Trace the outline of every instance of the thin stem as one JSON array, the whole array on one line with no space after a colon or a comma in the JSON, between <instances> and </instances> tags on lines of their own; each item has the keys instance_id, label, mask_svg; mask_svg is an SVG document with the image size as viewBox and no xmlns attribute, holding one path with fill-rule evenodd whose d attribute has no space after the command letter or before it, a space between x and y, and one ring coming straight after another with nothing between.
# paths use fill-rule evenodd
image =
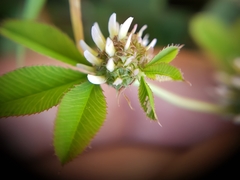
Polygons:
<instances>
[{"instance_id":1,"label":"thin stem","mask_svg":"<svg viewBox=\"0 0 240 180\"><path fill-rule=\"evenodd\" d=\"M26 51L25 47L19 44L17 44L16 47L16 63L18 68L23 67L25 63L25 51Z\"/></svg>"},{"instance_id":2,"label":"thin stem","mask_svg":"<svg viewBox=\"0 0 240 180\"><path fill-rule=\"evenodd\" d=\"M221 110L219 106L215 104L210 103L192 99L180 96L163 89L159 87L148 82L148 83L154 94L155 95L156 95L160 98L179 107L184 108L188 110L196 111L200 112L209 113L220 114L221 112ZM137 84L135 81L134 85L138 85L138 81Z\"/></svg>"},{"instance_id":3,"label":"thin stem","mask_svg":"<svg viewBox=\"0 0 240 180\"><path fill-rule=\"evenodd\" d=\"M31 20L36 19L39 15L39 14L43 8L46 2L46 0L37 0L39 1L26 0L24 6L24 8L22 18L27 20Z\"/></svg>"},{"instance_id":4,"label":"thin stem","mask_svg":"<svg viewBox=\"0 0 240 180\"><path fill-rule=\"evenodd\" d=\"M76 44L76 45L81 53L83 53L79 43L81 41L79 40L84 40L83 27L82 23L81 8L81 0L69 0L70 10L71 19L74 35L75 40Z\"/></svg>"}]
</instances>

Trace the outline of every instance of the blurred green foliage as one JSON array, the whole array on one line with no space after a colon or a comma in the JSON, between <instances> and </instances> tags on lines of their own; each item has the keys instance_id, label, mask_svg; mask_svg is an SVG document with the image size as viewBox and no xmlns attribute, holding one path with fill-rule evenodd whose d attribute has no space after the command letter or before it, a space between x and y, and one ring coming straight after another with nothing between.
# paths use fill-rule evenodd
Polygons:
<instances>
[{"instance_id":1,"label":"blurred green foliage","mask_svg":"<svg viewBox=\"0 0 240 180\"><path fill-rule=\"evenodd\" d=\"M193 17L190 23L190 32L193 38L200 48L209 55L210 55L211 59L215 60L215 64L218 69L215 79L217 85L215 89L215 92L217 96L218 104L222 107L222 111L225 112L225 116L231 119L235 122L240 123L240 1L234 0L228 0L230 1L222 0L214 0L206 7L204 11L198 14Z\"/></svg>"},{"instance_id":2,"label":"blurred green foliage","mask_svg":"<svg viewBox=\"0 0 240 180\"><path fill-rule=\"evenodd\" d=\"M157 45L161 46L165 46L169 44L185 44L185 48L196 48L195 44L190 35L188 30L189 22L196 13L203 11L208 11L218 15L220 17L224 17L225 21L231 22L238 15L237 10L237 6L231 7L230 2L234 1L239 2L239 0L82 0L82 9L84 28L85 37L88 44L93 45L93 42L91 38L90 29L94 22L98 22L101 29L104 35L108 36L107 27L108 19L113 12L117 12L117 19L121 24L130 16L135 17L133 22L139 25L138 29L147 23L148 29L144 32L150 34L150 39L157 38L158 40ZM47 16L51 23L58 27L65 32L71 37L73 37L70 18L68 0L47 0L44 9L44 17ZM0 5L0 20L7 18L20 18L23 8L24 0L1 0ZM1 36L0 41L0 51L3 52L10 48Z\"/></svg>"},{"instance_id":3,"label":"blurred green foliage","mask_svg":"<svg viewBox=\"0 0 240 180\"><path fill-rule=\"evenodd\" d=\"M150 39L157 38L158 40L158 45L165 46L168 44L184 44L189 47L193 44L188 33L188 22L191 16L197 11L196 6L200 7L204 5L206 1L198 0L197 1L183 4L185 0L176 1L172 0L99 0L82 0L82 9L84 28L85 36L88 43L93 44L90 33L90 29L94 22L98 22L102 31L105 36L108 35L107 28L108 17L115 11L117 14L117 20L122 24L130 15L135 18L133 23L139 24L139 28L145 24L149 25L146 33L150 34ZM72 37L73 37L69 12L68 0L47 0L44 9L45 14L47 13L49 20L50 18L51 23L55 25ZM24 0L1 0L0 5L0 20L7 18L20 18L23 10ZM1 37L0 42L0 51L6 51L12 43L8 42Z\"/></svg>"},{"instance_id":4,"label":"blurred green foliage","mask_svg":"<svg viewBox=\"0 0 240 180\"><path fill-rule=\"evenodd\" d=\"M203 12L198 14L193 17L190 23L190 32L193 38L200 48L209 54L212 58L216 60L216 64L221 70L225 70L229 73L234 73L233 60L236 58L240 57L240 1L232 0L227 1L225 0L217 0L219 1L214 0L207 6Z\"/></svg>"}]
</instances>

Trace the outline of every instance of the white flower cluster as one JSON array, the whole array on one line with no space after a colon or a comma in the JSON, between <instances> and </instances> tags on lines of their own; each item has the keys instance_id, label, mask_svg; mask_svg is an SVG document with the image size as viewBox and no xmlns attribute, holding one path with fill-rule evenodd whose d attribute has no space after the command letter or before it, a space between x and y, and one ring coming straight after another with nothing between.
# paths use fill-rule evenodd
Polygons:
<instances>
[{"instance_id":1,"label":"white flower cluster","mask_svg":"<svg viewBox=\"0 0 240 180\"><path fill-rule=\"evenodd\" d=\"M232 118L234 122L239 124L240 122L240 57L238 57L233 60L233 71L231 74L226 72L219 72L216 77L216 81L217 80L219 84L216 88L216 93L218 94L219 98L219 102L225 112Z\"/></svg>"},{"instance_id":2,"label":"white flower cluster","mask_svg":"<svg viewBox=\"0 0 240 180\"><path fill-rule=\"evenodd\" d=\"M84 52L85 57L92 65L92 67L81 64L77 64L77 67L83 72L88 74L88 79L91 83L95 84L99 84L106 83L112 86L117 89L127 86L137 79L141 68L150 61L153 56L153 48L155 45L157 40L153 39L149 44L148 35L143 36L142 38L143 32L147 27L145 24L136 34L137 27L137 23L130 32L128 32L134 17L129 17L124 23L120 25L116 20L116 15L114 12L109 19L108 25L109 37L105 38L102 33L97 22L92 27L91 32L92 38L95 43L97 47L97 52L90 47L81 39L80 44Z\"/></svg>"}]
</instances>

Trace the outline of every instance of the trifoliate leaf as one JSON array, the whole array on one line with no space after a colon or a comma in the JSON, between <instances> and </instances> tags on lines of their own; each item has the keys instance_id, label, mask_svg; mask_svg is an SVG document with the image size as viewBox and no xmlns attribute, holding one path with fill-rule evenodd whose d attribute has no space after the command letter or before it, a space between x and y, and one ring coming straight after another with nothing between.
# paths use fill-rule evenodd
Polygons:
<instances>
[{"instance_id":1,"label":"trifoliate leaf","mask_svg":"<svg viewBox=\"0 0 240 180\"><path fill-rule=\"evenodd\" d=\"M147 65L146 63L146 67L157 63L168 63L172 61L177 55L179 51L182 46L172 45L173 46L169 46L160 51Z\"/></svg>"},{"instance_id":2,"label":"trifoliate leaf","mask_svg":"<svg viewBox=\"0 0 240 180\"><path fill-rule=\"evenodd\" d=\"M75 66L78 63L89 65L89 64L85 59L80 53L72 40L65 34L56 28L52 26L31 21L25 20L9 20L4 22L0 28L0 33L8 38L29 48L37 52L55 59Z\"/></svg>"},{"instance_id":3,"label":"trifoliate leaf","mask_svg":"<svg viewBox=\"0 0 240 180\"><path fill-rule=\"evenodd\" d=\"M81 73L78 71L61 67L51 66L34 66L30 67L24 67L8 73L0 77L0 117L17 116L38 113L45 110L50 108L58 104L64 93L69 90L72 86L80 83L86 80L86 75Z\"/></svg>"},{"instance_id":4,"label":"trifoliate leaf","mask_svg":"<svg viewBox=\"0 0 240 180\"><path fill-rule=\"evenodd\" d=\"M63 165L73 159L83 151L100 128L102 125L106 117L106 102L102 90L99 85L93 85L87 81L77 86L69 91L63 98L59 106L56 120L55 124L54 137L54 145L56 154L60 160Z\"/></svg>"},{"instance_id":5,"label":"trifoliate leaf","mask_svg":"<svg viewBox=\"0 0 240 180\"><path fill-rule=\"evenodd\" d=\"M166 63L158 63L153 65L147 66L147 67L143 69L143 71L147 77L152 79L155 80L161 81L176 80L176 81L179 80L179 81L183 80L182 74L181 74L180 70L175 67L170 65Z\"/></svg>"},{"instance_id":6,"label":"trifoliate leaf","mask_svg":"<svg viewBox=\"0 0 240 180\"><path fill-rule=\"evenodd\" d=\"M145 77L141 77L140 82L140 84L138 92L139 100L142 107L146 114L150 119L157 120L157 116L155 110L153 94L150 88L146 82L144 78Z\"/></svg>"}]
</instances>

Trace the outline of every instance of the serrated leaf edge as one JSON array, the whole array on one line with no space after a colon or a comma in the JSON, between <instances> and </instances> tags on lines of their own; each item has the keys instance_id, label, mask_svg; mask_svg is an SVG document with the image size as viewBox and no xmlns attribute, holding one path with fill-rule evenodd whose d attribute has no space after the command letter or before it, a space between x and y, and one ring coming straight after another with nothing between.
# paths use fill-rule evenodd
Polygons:
<instances>
[{"instance_id":1,"label":"serrated leaf edge","mask_svg":"<svg viewBox=\"0 0 240 180\"><path fill-rule=\"evenodd\" d=\"M159 62L151 63L153 59L154 60L155 57L162 51L170 47L176 47L178 50L176 57L174 59L177 57L180 51L180 49L185 45L183 44L174 44L176 45L173 44L169 45L171 44L168 45L164 47L150 60L144 67L144 68L155 64L162 63L164 62Z\"/></svg>"},{"instance_id":2,"label":"serrated leaf edge","mask_svg":"<svg viewBox=\"0 0 240 180\"><path fill-rule=\"evenodd\" d=\"M143 70L145 69L143 67L142 72L144 73L145 77L149 78L147 79L155 80L159 82L171 81L175 81L184 82L186 81L184 77L183 76L184 73L182 72L181 68L177 68L177 67L170 65L173 67L178 69L181 75L182 79L180 80L176 80L167 75L161 75L155 74L155 76L160 76L164 78L164 79L161 80L157 78L159 77L153 78L148 76L148 74L147 76L148 72L147 73ZM145 68L152 67L150 66L155 66L156 64L152 64L146 67ZM168 64L170 63L166 63L160 62L161 63L156 63L159 64ZM150 72L149 74L151 74ZM153 72L152 74L154 74Z\"/></svg>"},{"instance_id":3,"label":"serrated leaf edge","mask_svg":"<svg viewBox=\"0 0 240 180\"><path fill-rule=\"evenodd\" d=\"M42 111L28 114L23 115L19 115L5 116L1 116L0 118L5 118L18 117L22 117L27 116L36 115L49 110L50 109L57 106L61 101L65 94L68 92L77 85L78 85L85 82L86 81L88 80L86 78L86 80L81 82L78 84L76 84L69 88L64 92L63 93L59 100L59 102L55 105L53 105L53 106L46 109ZM29 67L33 67L31 66L24 66L26 67L22 67L9 72L7 72L0 76L2 77L6 75L11 72L17 71L17 70ZM65 67L59 66L55 66L54 64L54 67L59 67L63 68ZM37 67L41 67L42 65L35 65ZM75 70L71 68L66 68L64 69L68 69ZM44 65L42 66L53 66L51 65ZM21 97L24 98L26 97ZM81 73L80 71L79 73ZM43 90L42 92L44 92ZM21 99L20 97L19 99Z\"/></svg>"},{"instance_id":4,"label":"serrated leaf edge","mask_svg":"<svg viewBox=\"0 0 240 180\"><path fill-rule=\"evenodd\" d=\"M152 119L155 120L157 120L159 123L158 118L155 111L155 109L154 96L153 92L147 82L146 82L144 77L142 77L141 76L140 81L139 88L141 84L141 77L143 79L145 85L148 87L152 94L153 98L153 104L154 108L152 110L156 119ZM146 113L144 109L145 107L144 108L142 104L140 101L141 106L146 114L147 114L147 111ZM139 96L140 91L138 89L138 98ZM151 118L147 116L150 120ZM146 90L147 91L148 91L147 87ZM147 96L146 96L146 97L150 98Z\"/></svg>"}]
</instances>

